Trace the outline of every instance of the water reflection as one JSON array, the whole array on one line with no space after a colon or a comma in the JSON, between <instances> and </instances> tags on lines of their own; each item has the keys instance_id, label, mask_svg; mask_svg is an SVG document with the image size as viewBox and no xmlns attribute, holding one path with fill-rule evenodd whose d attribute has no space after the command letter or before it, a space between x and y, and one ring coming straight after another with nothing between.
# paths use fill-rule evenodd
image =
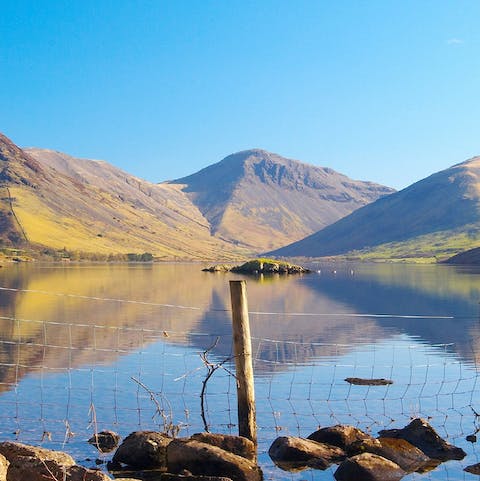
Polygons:
<instances>
[{"instance_id":1,"label":"water reflection","mask_svg":"<svg viewBox=\"0 0 480 481\"><path fill-rule=\"evenodd\" d=\"M0 290L0 390L9 389L26 374L42 368L54 372L91 364L111 363L124 354L158 341L204 350L220 335L220 340L214 353L219 359L231 354L228 280L242 276L204 273L198 264L163 264L159 265L129 265L13 266L0 271L0 286L11 290ZM480 296L479 271L448 266L364 265L316 266L323 273L301 276L247 278L254 350L257 360L257 372L261 374L272 369L270 362L274 361L276 371L284 362L306 363L315 358L337 356L361 343L374 343L399 335L408 336L429 344L452 343L453 353L465 361L477 363L480 358L478 303ZM401 318L402 315L431 316L447 316L453 318ZM372 314L391 314L393 317L376 317Z\"/></svg>"},{"instance_id":2,"label":"water reflection","mask_svg":"<svg viewBox=\"0 0 480 481\"><path fill-rule=\"evenodd\" d=\"M205 308L210 305L211 288L197 279L187 283L185 273L178 265L165 265L160 269L150 266L74 266L70 267L22 266L2 270L0 285L18 291L0 291L0 334L2 342L0 346L0 382L4 389L30 371L42 367L51 371L69 369L88 364L111 363L120 355L157 340L155 333L174 330L176 342L181 342L195 327ZM161 303L194 306L199 309L174 309L162 307ZM70 296L56 295L67 292Z\"/></svg>"},{"instance_id":3,"label":"water reflection","mask_svg":"<svg viewBox=\"0 0 480 481\"><path fill-rule=\"evenodd\" d=\"M418 265L364 264L355 266L354 275L349 274L346 269L340 270L336 275L322 278L321 282L315 281L308 283L312 289L339 302L348 302L356 312L386 314L393 315L375 319L376 324L384 330L406 335L431 345L451 343L455 353L462 359L477 364L480 350L480 328L479 311L480 289L480 269L438 265L416 266Z\"/></svg>"}]
</instances>

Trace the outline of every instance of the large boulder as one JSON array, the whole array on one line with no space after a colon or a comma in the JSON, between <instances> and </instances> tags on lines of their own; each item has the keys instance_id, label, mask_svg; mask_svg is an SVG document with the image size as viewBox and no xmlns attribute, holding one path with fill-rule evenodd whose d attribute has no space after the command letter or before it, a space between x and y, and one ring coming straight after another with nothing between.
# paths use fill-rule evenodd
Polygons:
<instances>
[{"instance_id":1,"label":"large boulder","mask_svg":"<svg viewBox=\"0 0 480 481\"><path fill-rule=\"evenodd\" d=\"M298 437L287 436L283 436L276 439L269 448L269 455L276 465L282 469L290 471L308 467L323 470L330 466L333 463L340 461L346 457L345 451L338 447Z\"/></svg>"},{"instance_id":2,"label":"large boulder","mask_svg":"<svg viewBox=\"0 0 480 481\"><path fill-rule=\"evenodd\" d=\"M0 481L6 481L7 479L7 472L9 464L10 464L6 457L0 454Z\"/></svg>"},{"instance_id":3,"label":"large boulder","mask_svg":"<svg viewBox=\"0 0 480 481\"><path fill-rule=\"evenodd\" d=\"M322 428L314 432L308 436L308 439L323 443L330 444L339 447L344 450L348 450L349 446L353 443L367 439L374 439L374 438L361 430L355 427L348 425L334 425L334 426Z\"/></svg>"},{"instance_id":4,"label":"large boulder","mask_svg":"<svg viewBox=\"0 0 480 481\"><path fill-rule=\"evenodd\" d=\"M212 476L195 475L189 474L179 474L163 473L160 478L160 481L232 481L231 479L226 477ZM117 481L119 480L114 480Z\"/></svg>"},{"instance_id":5,"label":"large boulder","mask_svg":"<svg viewBox=\"0 0 480 481\"><path fill-rule=\"evenodd\" d=\"M220 448L253 461L256 459L256 448L254 443L250 440L244 437L224 434L209 433L203 432L205 433L197 433L192 435L191 439L209 444Z\"/></svg>"},{"instance_id":6,"label":"large boulder","mask_svg":"<svg viewBox=\"0 0 480 481\"><path fill-rule=\"evenodd\" d=\"M262 481L262 474L260 468L253 462L243 457L224 450L218 447L192 439L174 439L167 447L167 462L168 472L174 473L179 473L185 469L189 471L194 475L227 477L234 481Z\"/></svg>"},{"instance_id":7,"label":"large boulder","mask_svg":"<svg viewBox=\"0 0 480 481\"><path fill-rule=\"evenodd\" d=\"M464 450L449 443L439 436L430 424L425 420L420 418L416 418L409 424L402 429L383 430L379 432L380 437L397 438L404 439L424 452L428 457L442 461L453 460L462 460L466 455Z\"/></svg>"},{"instance_id":8,"label":"large boulder","mask_svg":"<svg viewBox=\"0 0 480 481\"><path fill-rule=\"evenodd\" d=\"M406 473L396 463L380 456L370 453L363 453L347 459L342 462L334 474L335 480L340 481L399 481Z\"/></svg>"},{"instance_id":9,"label":"large boulder","mask_svg":"<svg viewBox=\"0 0 480 481\"><path fill-rule=\"evenodd\" d=\"M366 439L353 443L348 450L348 455L351 456L366 452L378 455L390 460L399 465L405 472L412 472L426 469L431 466L437 465L425 453L404 439L388 438L383 438L375 439L371 439Z\"/></svg>"},{"instance_id":10,"label":"large boulder","mask_svg":"<svg viewBox=\"0 0 480 481\"><path fill-rule=\"evenodd\" d=\"M138 431L132 433L124 439L122 443L118 448L113 457L113 463L118 463L141 469L160 468L166 468L167 464L166 455L167 447L173 439L164 434L153 431Z\"/></svg>"},{"instance_id":11,"label":"large boulder","mask_svg":"<svg viewBox=\"0 0 480 481\"><path fill-rule=\"evenodd\" d=\"M43 481L53 479L65 481L112 481L106 474L99 471L77 466L72 457L65 453L14 442L2 442L0 445L0 453L8 460L9 464L7 474L7 481L17 481L21 480L36 481Z\"/></svg>"}]
</instances>

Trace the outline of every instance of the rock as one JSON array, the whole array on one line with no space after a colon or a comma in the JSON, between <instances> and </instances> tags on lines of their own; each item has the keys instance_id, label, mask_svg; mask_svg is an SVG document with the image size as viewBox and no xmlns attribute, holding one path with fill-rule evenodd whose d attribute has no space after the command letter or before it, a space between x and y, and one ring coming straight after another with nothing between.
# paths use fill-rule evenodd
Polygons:
<instances>
[{"instance_id":1,"label":"rock","mask_svg":"<svg viewBox=\"0 0 480 481\"><path fill-rule=\"evenodd\" d=\"M351 445L348 450L348 455L350 456L366 452L378 455L390 460L397 464L406 472L412 472L425 469L432 464L432 460L419 449L403 439L385 438L373 439L373 438L356 442ZM439 463L433 463L434 466Z\"/></svg>"},{"instance_id":2,"label":"rock","mask_svg":"<svg viewBox=\"0 0 480 481\"><path fill-rule=\"evenodd\" d=\"M272 274L276 273L281 274L294 274L307 273L311 272L309 269L296 265L285 262L267 259L255 259L238 266L222 265L224 264L214 265L201 270L205 272L231 272L247 274Z\"/></svg>"},{"instance_id":3,"label":"rock","mask_svg":"<svg viewBox=\"0 0 480 481\"><path fill-rule=\"evenodd\" d=\"M66 474L65 481L111 481L111 478L106 474L98 470L88 469L78 465L76 465L67 469ZM43 473L42 477L42 481L45 481L45 476ZM21 478L23 479L27 479L30 481L34 480L30 478ZM63 478L58 478L62 481L63 481Z\"/></svg>"},{"instance_id":4,"label":"rock","mask_svg":"<svg viewBox=\"0 0 480 481\"><path fill-rule=\"evenodd\" d=\"M66 453L59 451L55 451L43 448L31 446L16 442L7 441L0 443L0 453L8 460L17 456L34 456L66 466L72 466L76 464L74 459Z\"/></svg>"},{"instance_id":5,"label":"rock","mask_svg":"<svg viewBox=\"0 0 480 481\"><path fill-rule=\"evenodd\" d=\"M219 447L234 454L241 456L252 461L256 460L256 451L255 444L250 440L244 437L240 436L210 433L197 433L191 436L191 439L195 440Z\"/></svg>"},{"instance_id":6,"label":"rock","mask_svg":"<svg viewBox=\"0 0 480 481\"><path fill-rule=\"evenodd\" d=\"M125 464L132 467L144 469L155 468L165 468L167 464L166 457L167 446L173 439L164 434L153 431L138 431L132 433L124 439L121 445L119 446L112 459L113 463L118 463Z\"/></svg>"},{"instance_id":7,"label":"rock","mask_svg":"<svg viewBox=\"0 0 480 481\"><path fill-rule=\"evenodd\" d=\"M130 478L115 478L115 481L142 481L141 479L137 478L132 478L128 477Z\"/></svg>"},{"instance_id":8,"label":"rock","mask_svg":"<svg viewBox=\"0 0 480 481\"><path fill-rule=\"evenodd\" d=\"M232 481L231 479L226 477L220 476L215 476L189 475L173 474L169 473L165 473L160 476L160 481L183 481L181 480L190 481ZM114 480L117 481L119 480Z\"/></svg>"},{"instance_id":9,"label":"rock","mask_svg":"<svg viewBox=\"0 0 480 481\"><path fill-rule=\"evenodd\" d=\"M406 474L397 464L387 459L372 453L363 453L347 459L342 462L334 474L335 480L340 481L398 481Z\"/></svg>"},{"instance_id":10,"label":"rock","mask_svg":"<svg viewBox=\"0 0 480 481\"><path fill-rule=\"evenodd\" d=\"M269 448L269 455L276 465L285 470L289 471L296 470L307 467L324 470L333 463L340 461L346 457L344 450L338 447L298 437L284 436L276 439Z\"/></svg>"},{"instance_id":11,"label":"rock","mask_svg":"<svg viewBox=\"0 0 480 481\"><path fill-rule=\"evenodd\" d=\"M374 439L373 437L355 427L347 425L337 425L329 427L322 428L309 435L308 439L323 443L330 444L339 447L344 450L348 450L348 448L352 443L366 439Z\"/></svg>"},{"instance_id":12,"label":"rock","mask_svg":"<svg viewBox=\"0 0 480 481\"><path fill-rule=\"evenodd\" d=\"M231 268L232 272L248 274L263 274L261 273L270 274L274 273L287 274L298 274L311 272L309 269L296 265L285 262L268 259L256 259L247 262L239 266L235 266Z\"/></svg>"},{"instance_id":13,"label":"rock","mask_svg":"<svg viewBox=\"0 0 480 481\"><path fill-rule=\"evenodd\" d=\"M474 434L470 435L468 435L466 436L466 440L472 443L476 443L477 441L477 436Z\"/></svg>"},{"instance_id":14,"label":"rock","mask_svg":"<svg viewBox=\"0 0 480 481\"><path fill-rule=\"evenodd\" d=\"M112 463L107 463L107 467L109 474L113 477L115 481L142 481L143 479L144 471L140 469L136 469L134 468L130 469L126 468L121 468L120 465L112 466ZM154 476L157 475L158 479L164 471L166 471L161 469L157 470L153 469L149 469L148 472Z\"/></svg>"},{"instance_id":15,"label":"rock","mask_svg":"<svg viewBox=\"0 0 480 481\"><path fill-rule=\"evenodd\" d=\"M112 481L107 475L99 471L89 469L76 465L72 457L65 453L13 442L4 442L0 444L0 452L10 463L8 468L7 477L7 481L17 481L21 480L36 481L42 481L49 480L53 478L63 481Z\"/></svg>"},{"instance_id":16,"label":"rock","mask_svg":"<svg viewBox=\"0 0 480 481\"><path fill-rule=\"evenodd\" d=\"M347 382L354 385L371 385L375 386L384 385L388 385L393 384L393 381L391 380L386 379L382 378L376 378L370 379L353 377L349 377L344 380Z\"/></svg>"},{"instance_id":17,"label":"rock","mask_svg":"<svg viewBox=\"0 0 480 481\"><path fill-rule=\"evenodd\" d=\"M471 474L480 475L480 463L476 463L478 464L470 465L464 468L464 471L471 473Z\"/></svg>"},{"instance_id":18,"label":"rock","mask_svg":"<svg viewBox=\"0 0 480 481\"><path fill-rule=\"evenodd\" d=\"M112 431L106 430L107 431L102 431L96 434L89 439L88 442L93 445L102 453L107 453L111 451L116 448L120 440L120 436L116 433Z\"/></svg>"},{"instance_id":19,"label":"rock","mask_svg":"<svg viewBox=\"0 0 480 481\"><path fill-rule=\"evenodd\" d=\"M227 265L223 265L219 264L221 265L215 265L202 269L203 272L229 272L232 268L232 266Z\"/></svg>"},{"instance_id":20,"label":"rock","mask_svg":"<svg viewBox=\"0 0 480 481\"><path fill-rule=\"evenodd\" d=\"M175 439L167 447L168 472L178 473L185 468L195 475L225 477L229 478L233 481L262 481L262 473L259 467L251 461L215 446L191 439Z\"/></svg>"},{"instance_id":21,"label":"rock","mask_svg":"<svg viewBox=\"0 0 480 481\"><path fill-rule=\"evenodd\" d=\"M416 418L408 425L402 429L398 429L384 430L379 432L380 437L399 438L404 439L424 452L429 458L437 459L441 461L454 460L462 460L466 455L464 450L450 444L440 437L429 423L425 420L420 418Z\"/></svg>"},{"instance_id":22,"label":"rock","mask_svg":"<svg viewBox=\"0 0 480 481\"><path fill-rule=\"evenodd\" d=\"M1 454L0 455L0 481L6 481L7 479L7 472L9 464L10 464L6 457Z\"/></svg>"}]
</instances>

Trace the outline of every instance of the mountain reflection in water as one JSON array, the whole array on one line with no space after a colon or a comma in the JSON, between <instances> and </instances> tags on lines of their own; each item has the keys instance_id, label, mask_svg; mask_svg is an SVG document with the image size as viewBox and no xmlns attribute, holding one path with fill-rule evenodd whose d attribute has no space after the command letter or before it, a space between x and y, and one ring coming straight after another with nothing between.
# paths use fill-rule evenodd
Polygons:
<instances>
[{"instance_id":1,"label":"mountain reflection in water","mask_svg":"<svg viewBox=\"0 0 480 481\"><path fill-rule=\"evenodd\" d=\"M211 355L221 359L231 354L231 336L228 280L243 278L239 275L203 273L199 264L173 264L133 265L22 265L1 269L0 286L11 290L0 290L0 381L5 391L27 373L41 367L53 371L95 363L109 364L124 354L156 342L179 344L204 350L219 336L219 341ZM480 295L479 270L446 266L427 266L380 264L340 265L314 265L322 273L300 276L246 277L257 375L268 373L272 368L270 362L275 361L275 371L293 359L298 363L306 363L315 358L335 356L362 343L374 343L402 334L431 345L452 343L452 352L464 361L476 363L480 352L478 309ZM375 317L374 314L385 314L393 317Z\"/></svg>"}]
</instances>

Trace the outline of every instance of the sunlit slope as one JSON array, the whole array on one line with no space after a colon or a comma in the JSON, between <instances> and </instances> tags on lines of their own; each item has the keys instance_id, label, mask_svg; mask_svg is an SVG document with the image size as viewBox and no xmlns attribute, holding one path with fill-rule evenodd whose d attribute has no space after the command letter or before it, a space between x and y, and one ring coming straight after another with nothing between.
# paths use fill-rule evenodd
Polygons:
<instances>
[{"instance_id":1,"label":"sunlit slope","mask_svg":"<svg viewBox=\"0 0 480 481\"><path fill-rule=\"evenodd\" d=\"M0 241L3 246L12 247L21 247L28 243L24 232L12 208L13 201L9 187L16 185L21 185L25 187L35 187L31 180L37 177L41 178L41 167L35 160L27 155L7 138L0 133Z\"/></svg>"},{"instance_id":2,"label":"sunlit slope","mask_svg":"<svg viewBox=\"0 0 480 481\"><path fill-rule=\"evenodd\" d=\"M296 242L272 253L281 256L304 256L315 257L350 253L365 258L420 258L447 257L460 251L480 245L480 157L476 157L424 179L401 191L381 199L352 213L348 216L301 241Z\"/></svg>"},{"instance_id":3,"label":"sunlit slope","mask_svg":"<svg viewBox=\"0 0 480 481\"><path fill-rule=\"evenodd\" d=\"M275 248L302 238L359 208L394 191L390 188L369 182L355 181L330 169L309 165L258 149L232 154L221 161L187 177L173 181L170 185L178 184L210 223L212 232L215 236L246 247L257 252Z\"/></svg>"},{"instance_id":4,"label":"sunlit slope","mask_svg":"<svg viewBox=\"0 0 480 481\"><path fill-rule=\"evenodd\" d=\"M168 259L215 259L222 255L227 258L239 256L239 252L224 242L211 236L209 224L200 212L176 185L156 185L130 175L104 162L76 159L64 154L38 149L29 149L25 152L15 146L4 137L0 137L0 144L11 148L2 158L4 165L1 185L10 192L10 198L4 196L3 205L6 210L10 209L11 217L18 222L17 236L26 238L29 244L52 249L66 249L71 252L113 254L150 252L158 257ZM2 219L8 219L8 211Z\"/></svg>"}]
</instances>

